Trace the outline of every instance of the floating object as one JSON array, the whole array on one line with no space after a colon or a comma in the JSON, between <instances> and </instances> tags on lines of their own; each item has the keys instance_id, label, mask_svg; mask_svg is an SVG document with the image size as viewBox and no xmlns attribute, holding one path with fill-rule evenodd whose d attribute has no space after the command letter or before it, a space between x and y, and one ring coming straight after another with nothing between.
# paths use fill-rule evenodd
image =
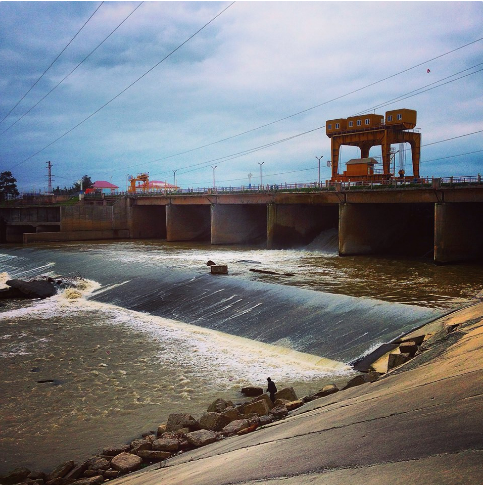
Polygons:
<instances>
[{"instance_id":1,"label":"floating object","mask_svg":"<svg viewBox=\"0 0 483 485\"><path fill-rule=\"evenodd\" d=\"M212 265L211 268L211 274L228 274L228 266L226 265Z\"/></svg>"}]
</instances>

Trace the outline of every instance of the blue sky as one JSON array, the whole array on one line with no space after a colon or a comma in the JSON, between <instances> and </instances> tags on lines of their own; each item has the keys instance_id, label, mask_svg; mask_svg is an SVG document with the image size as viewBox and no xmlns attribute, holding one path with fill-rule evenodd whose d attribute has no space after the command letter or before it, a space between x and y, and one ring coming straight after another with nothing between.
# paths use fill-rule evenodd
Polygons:
<instances>
[{"instance_id":1,"label":"blue sky","mask_svg":"<svg viewBox=\"0 0 483 485\"><path fill-rule=\"evenodd\" d=\"M212 186L214 165L217 186L247 186L250 172L252 183L259 183L259 163L263 162L263 183L315 182L318 178L316 155L330 160L330 142L323 127L327 119L350 116L360 112L384 113L392 108L416 109L423 140L421 176L475 175L483 170L483 133L467 134L483 130L483 40L473 42L483 36L483 4L479 2L275 2L237 2L145 76L103 108L109 102L222 11L230 2L105 2L25 98L9 113L99 6L101 2L0 2L0 119L6 117L0 124L0 171L11 169L22 191L47 190L47 161L53 162L54 186L69 186L86 173L94 180L107 180L125 189L127 176L149 171L151 179L173 181L173 170L180 187ZM96 51L35 107L31 108L65 77L139 5L135 11ZM341 162L360 156L357 148L342 147ZM433 88L443 80L444 85L407 98L415 90ZM330 177L329 168L322 162L322 180ZM380 148L373 148L371 156L380 155ZM406 72L378 82L401 71Z\"/></svg>"}]
</instances>

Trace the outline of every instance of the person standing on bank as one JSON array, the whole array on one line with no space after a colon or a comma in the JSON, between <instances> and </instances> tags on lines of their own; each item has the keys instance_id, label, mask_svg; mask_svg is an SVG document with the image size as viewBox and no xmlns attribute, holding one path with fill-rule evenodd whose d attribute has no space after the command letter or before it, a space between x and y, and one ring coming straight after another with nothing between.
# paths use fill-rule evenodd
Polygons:
<instances>
[{"instance_id":1,"label":"person standing on bank","mask_svg":"<svg viewBox=\"0 0 483 485\"><path fill-rule=\"evenodd\" d=\"M270 395L270 399L272 402L273 404L275 401L275 394L277 391L276 385L275 384L271 379L270 377L267 378L268 384L267 391Z\"/></svg>"}]
</instances>

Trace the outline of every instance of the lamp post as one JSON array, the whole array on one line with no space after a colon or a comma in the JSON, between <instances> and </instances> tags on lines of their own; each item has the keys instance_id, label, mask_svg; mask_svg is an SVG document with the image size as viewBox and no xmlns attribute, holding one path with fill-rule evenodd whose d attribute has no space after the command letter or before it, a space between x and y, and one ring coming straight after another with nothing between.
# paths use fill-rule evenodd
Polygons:
<instances>
[{"instance_id":1,"label":"lamp post","mask_svg":"<svg viewBox=\"0 0 483 485\"><path fill-rule=\"evenodd\" d=\"M173 178L174 176L173 189L177 188L176 187L176 172L180 169L175 169L177 170L173 170Z\"/></svg>"},{"instance_id":2,"label":"lamp post","mask_svg":"<svg viewBox=\"0 0 483 485\"><path fill-rule=\"evenodd\" d=\"M322 160L323 156L317 157L318 156L314 157L318 160L318 186L320 189L320 177L321 179L320 175L321 171L320 173L321 168L320 170L321 158Z\"/></svg>"},{"instance_id":3,"label":"lamp post","mask_svg":"<svg viewBox=\"0 0 483 485\"><path fill-rule=\"evenodd\" d=\"M251 179L253 175L254 174L250 173L248 175L249 184L249 188L251 188Z\"/></svg>"},{"instance_id":4,"label":"lamp post","mask_svg":"<svg viewBox=\"0 0 483 485\"><path fill-rule=\"evenodd\" d=\"M262 165L265 163L263 162L258 162L258 163L260 167L260 185L263 190L263 186L262 169Z\"/></svg>"},{"instance_id":5,"label":"lamp post","mask_svg":"<svg viewBox=\"0 0 483 485\"><path fill-rule=\"evenodd\" d=\"M215 166L212 166L213 172L213 189L217 188L216 187L215 176L215 169L217 168L216 164Z\"/></svg>"}]
</instances>

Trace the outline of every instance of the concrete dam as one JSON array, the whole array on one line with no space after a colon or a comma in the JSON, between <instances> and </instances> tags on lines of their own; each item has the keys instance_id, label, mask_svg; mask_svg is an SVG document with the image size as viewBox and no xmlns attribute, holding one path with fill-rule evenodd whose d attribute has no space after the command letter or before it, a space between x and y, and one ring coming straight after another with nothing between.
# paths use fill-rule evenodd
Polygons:
<instances>
[{"instance_id":1,"label":"concrete dam","mask_svg":"<svg viewBox=\"0 0 483 485\"><path fill-rule=\"evenodd\" d=\"M129 195L82 201L73 206L0 207L0 242L25 244L47 241L76 241L83 240L159 238L169 241L205 241L215 245L265 245L269 249L285 249L305 246L325 230L337 231L339 255L386 254L420 256L432 254L436 263L450 263L483 258L483 185L455 187L360 189L308 192L295 192L271 191L250 193Z\"/></svg>"}]
</instances>

